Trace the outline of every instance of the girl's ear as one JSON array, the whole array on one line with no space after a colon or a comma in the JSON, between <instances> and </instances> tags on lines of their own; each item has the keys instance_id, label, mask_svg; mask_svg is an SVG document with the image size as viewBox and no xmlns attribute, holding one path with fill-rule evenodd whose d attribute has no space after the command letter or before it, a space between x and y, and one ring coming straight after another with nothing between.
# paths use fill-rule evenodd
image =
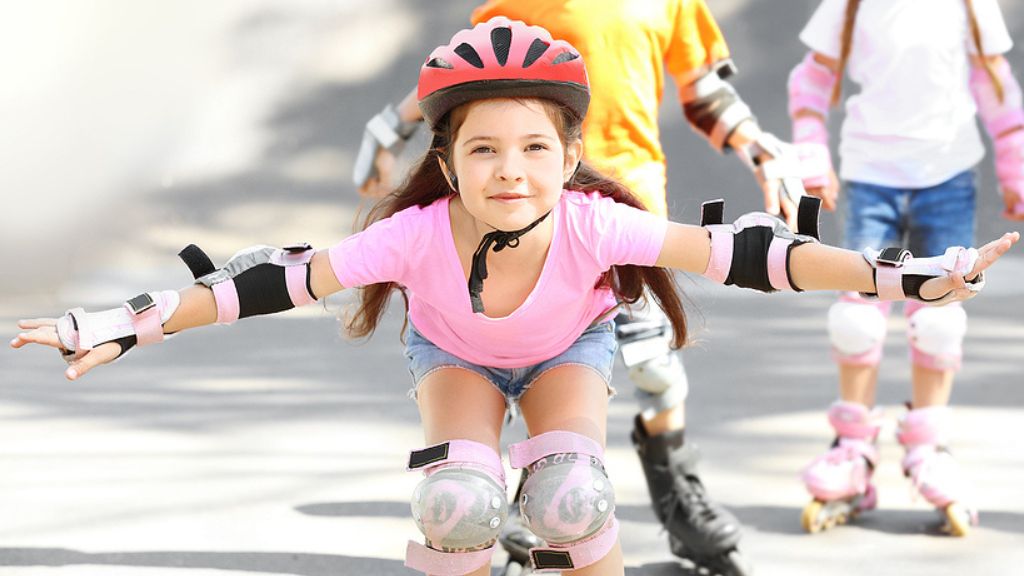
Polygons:
<instances>
[{"instance_id":1,"label":"girl's ear","mask_svg":"<svg viewBox=\"0 0 1024 576\"><path fill-rule=\"evenodd\" d=\"M458 194L458 181L456 176L450 170L448 166L442 157L438 155L437 159L440 169L449 185L454 192Z\"/></svg>"},{"instance_id":2,"label":"girl's ear","mask_svg":"<svg viewBox=\"0 0 1024 576\"><path fill-rule=\"evenodd\" d=\"M567 183L572 180L579 168L583 152L583 144L581 140L576 140L566 146L565 163L563 171L563 181Z\"/></svg>"}]
</instances>

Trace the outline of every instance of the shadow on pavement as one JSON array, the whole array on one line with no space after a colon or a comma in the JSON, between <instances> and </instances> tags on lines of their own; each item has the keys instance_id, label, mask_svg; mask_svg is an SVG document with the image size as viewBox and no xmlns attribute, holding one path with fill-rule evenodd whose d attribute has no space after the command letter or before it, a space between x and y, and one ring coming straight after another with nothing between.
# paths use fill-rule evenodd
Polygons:
<instances>
[{"instance_id":1,"label":"shadow on pavement","mask_svg":"<svg viewBox=\"0 0 1024 576\"><path fill-rule=\"evenodd\" d=\"M164 568L212 569L310 576L334 576L340 574L389 574L407 571L401 561L338 555L282 552L266 553L248 551L226 552L170 551L86 553L64 548L0 548L1 564L5 566L47 566L51 567L81 565L131 566L139 567Z\"/></svg>"}]
</instances>

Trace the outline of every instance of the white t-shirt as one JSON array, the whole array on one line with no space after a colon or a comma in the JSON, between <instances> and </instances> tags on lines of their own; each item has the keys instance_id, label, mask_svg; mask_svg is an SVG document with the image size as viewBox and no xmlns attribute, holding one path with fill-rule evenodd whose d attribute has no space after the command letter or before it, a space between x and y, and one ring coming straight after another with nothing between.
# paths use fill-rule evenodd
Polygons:
<instances>
[{"instance_id":1,"label":"white t-shirt","mask_svg":"<svg viewBox=\"0 0 1024 576\"><path fill-rule=\"evenodd\" d=\"M846 70L861 91L846 98L846 118L842 128L840 150L842 179L900 188L921 188L936 185L975 165L985 155L975 120L976 108L968 86L969 66L968 53L976 54L964 0L861 0ZM838 60L847 0L823 0L802 32L799 38L814 51ZM1013 45L996 0L973 0L985 55L1004 54Z\"/></svg>"}]
</instances>

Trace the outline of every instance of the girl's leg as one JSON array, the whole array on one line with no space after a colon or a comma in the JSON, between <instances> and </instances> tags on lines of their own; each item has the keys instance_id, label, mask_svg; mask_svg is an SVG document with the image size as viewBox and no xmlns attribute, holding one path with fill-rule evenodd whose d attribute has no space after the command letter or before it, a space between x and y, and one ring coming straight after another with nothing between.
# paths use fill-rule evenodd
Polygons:
<instances>
[{"instance_id":1,"label":"girl's leg","mask_svg":"<svg viewBox=\"0 0 1024 576\"><path fill-rule=\"evenodd\" d=\"M500 466L499 438L506 407L504 396L481 376L469 370L458 368L442 368L424 377L417 390L417 400L422 421L426 445L431 446L450 441L472 441L488 447L496 456ZM490 561L469 574L473 576L485 576L490 574Z\"/></svg>"},{"instance_id":2,"label":"girl's leg","mask_svg":"<svg viewBox=\"0 0 1024 576\"><path fill-rule=\"evenodd\" d=\"M907 318L913 368L912 379L913 384L912 407L917 408L948 404L955 373L960 367L962 343L966 330L966 314L959 304L934 308L915 302L908 302L903 309ZM974 172L968 170L934 187L915 191L911 196L909 220L910 248L913 253L928 257L941 255L950 246L970 246L974 243L976 190Z\"/></svg>"},{"instance_id":3,"label":"girl's leg","mask_svg":"<svg viewBox=\"0 0 1024 576\"><path fill-rule=\"evenodd\" d=\"M977 514L970 503L969 487L957 463L947 449L951 428L949 400L955 374L961 366L962 344L967 324L965 311L959 304L940 307L929 307L917 302L908 302L905 307L913 368L912 377L913 386L910 410L900 418L896 436L906 451L901 465L922 496L946 515L946 529L958 536L966 535L977 520ZM910 248L913 253L928 256L939 256L950 246L970 246L974 239L975 180L973 172L967 171L937 186L913 192L910 203Z\"/></svg>"},{"instance_id":4,"label":"girl's leg","mask_svg":"<svg viewBox=\"0 0 1024 576\"><path fill-rule=\"evenodd\" d=\"M542 374L522 397L520 404L531 440L549 432L570 432L592 440L602 452L606 441L608 394L607 384L597 372L585 366L572 364L559 366ZM595 562L579 569L565 571L564 574L579 576L625 574L620 543L616 540L607 553Z\"/></svg>"}]
</instances>

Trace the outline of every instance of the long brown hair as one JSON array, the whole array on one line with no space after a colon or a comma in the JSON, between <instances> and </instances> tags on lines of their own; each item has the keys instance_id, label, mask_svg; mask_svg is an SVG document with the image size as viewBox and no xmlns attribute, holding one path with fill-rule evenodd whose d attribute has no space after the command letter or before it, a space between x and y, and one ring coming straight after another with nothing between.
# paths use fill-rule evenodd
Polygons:
<instances>
[{"instance_id":1,"label":"long brown hair","mask_svg":"<svg viewBox=\"0 0 1024 576\"><path fill-rule=\"evenodd\" d=\"M837 80L834 85L831 97L831 105L838 105L841 95L841 84L851 48L856 15L862 0L848 0L844 19L844 23L840 39L841 43L840 56L837 71ZM996 75L989 61L985 58L980 31L973 6L973 0L965 0L970 30L975 48L980 58L984 69L995 87L998 98L1002 103L1004 96L1004 90L1002 84Z\"/></svg>"},{"instance_id":2,"label":"long brown hair","mask_svg":"<svg viewBox=\"0 0 1024 576\"><path fill-rule=\"evenodd\" d=\"M439 165L439 159L448 160L449 146L456 136L469 105L464 105L454 110L448 118L439 123L429 150L413 167L404 183L369 211L362 224L364 230L374 222L387 218L400 211L415 206L425 207L453 193ZM665 312L673 327L673 347L680 348L686 343L687 335L686 319L675 278L671 271L665 268L626 265L614 266L599 279L595 287L610 287L618 301L633 305L644 297L645 287L649 289L656 302ZM374 332L388 304L392 291L401 292L407 313L408 299L403 288L394 281L369 285L359 289L360 305L346 322L346 329L349 335L356 338L369 336ZM585 162L581 162L578 168L565 187L571 189L595 191L618 202L640 209L645 209L641 201L622 184L602 174ZM548 100L539 100L552 119L564 145L581 137L582 123L571 110Z\"/></svg>"}]
</instances>

